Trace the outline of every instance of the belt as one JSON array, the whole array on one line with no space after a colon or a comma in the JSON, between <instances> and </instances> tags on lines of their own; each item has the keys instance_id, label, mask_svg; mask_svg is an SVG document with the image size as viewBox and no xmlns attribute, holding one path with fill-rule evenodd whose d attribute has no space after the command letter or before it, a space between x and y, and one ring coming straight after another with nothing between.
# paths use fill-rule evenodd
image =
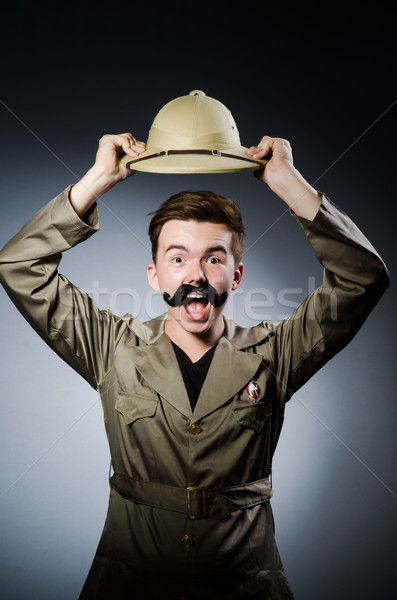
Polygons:
<instances>
[{"instance_id":1,"label":"belt","mask_svg":"<svg viewBox=\"0 0 397 600\"><path fill-rule=\"evenodd\" d=\"M217 489L210 489L189 484L183 488L165 485L158 483L139 480L115 472L110 478L110 486L124 498L133 502L165 510L186 514L189 519L213 519L222 520L235 510L246 509L268 501L273 494L269 478L263 479L242 485Z\"/></svg>"}]
</instances>

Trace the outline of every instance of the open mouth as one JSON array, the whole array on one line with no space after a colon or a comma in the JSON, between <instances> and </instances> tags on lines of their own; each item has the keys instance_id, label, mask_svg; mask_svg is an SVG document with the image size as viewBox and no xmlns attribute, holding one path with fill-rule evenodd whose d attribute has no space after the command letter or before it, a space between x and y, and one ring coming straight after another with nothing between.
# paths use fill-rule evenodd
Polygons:
<instances>
[{"instance_id":1,"label":"open mouth","mask_svg":"<svg viewBox=\"0 0 397 600\"><path fill-rule=\"evenodd\" d=\"M207 306L209 301L207 295L201 292L191 292L186 294L183 298L182 303L186 311L191 318L195 319L199 319L203 317L206 311Z\"/></svg>"},{"instance_id":2,"label":"open mouth","mask_svg":"<svg viewBox=\"0 0 397 600\"><path fill-rule=\"evenodd\" d=\"M185 307L190 306L192 314L198 314L204 310L209 302L211 304L215 307L221 306L226 301L228 294L226 290L219 295L217 291L209 282L197 287L189 284L182 284L176 291L172 297L168 292L163 292L163 297L166 303L173 307L183 305ZM193 312L195 307L198 312Z\"/></svg>"}]
</instances>

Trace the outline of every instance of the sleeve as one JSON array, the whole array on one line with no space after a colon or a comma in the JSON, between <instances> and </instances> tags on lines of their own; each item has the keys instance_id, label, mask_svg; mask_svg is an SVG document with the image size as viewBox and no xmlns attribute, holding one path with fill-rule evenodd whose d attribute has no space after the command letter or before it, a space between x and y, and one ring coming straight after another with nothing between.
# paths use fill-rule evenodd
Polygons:
<instances>
[{"instance_id":1,"label":"sleeve","mask_svg":"<svg viewBox=\"0 0 397 600\"><path fill-rule=\"evenodd\" d=\"M73 285L62 275L58 273L58 266L63 252L88 238L99 229L97 206L93 206L82 221L77 215L69 203L69 187L37 212L4 247L0 253L0 281L14 304L45 342L96 389L107 371L121 322L108 311L100 311L88 294Z\"/></svg>"},{"instance_id":2,"label":"sleeve","mask_svg":"<svg viewBox=\"0 0 397 600\"><path fill-rule=\"evenodd\" d=\"M319 369L348 344L360 328L389 285L388 272L381 258L360 230L344 212L323 195L323 201L314 220L310 221L294 216L300 224L319 261L324 268L322 285L311 294L299 305L290 318L274 326L273 351L277 376L285 401L315 374Z\"/></svg>"}]
</instances>

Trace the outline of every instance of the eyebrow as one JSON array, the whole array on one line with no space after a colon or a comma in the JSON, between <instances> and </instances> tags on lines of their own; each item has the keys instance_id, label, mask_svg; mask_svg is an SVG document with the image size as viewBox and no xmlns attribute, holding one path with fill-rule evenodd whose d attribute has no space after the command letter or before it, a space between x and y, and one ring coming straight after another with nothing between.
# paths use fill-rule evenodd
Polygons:
<instances>
[{"instance_id":1,"label":"eyebrow","mask_svg":"<svg viewBox=\"0 0 397 600\"><path fill-rule=\"evenodd\" d=\"M217 252L221 252L227 255L227 251L225 247L222 245L219 245L208 248L205 252L207 254L211 254ZM172 250L180 250L184 251L188 253L189 251L187 247L183 245L176 244L172 244L166 249L165 253L167 253Z\"/></svg>"},{"instance_id":2,"label":"eyebrow","mask_svg":"<svg viewBox=\"0 0 397 600\"><path fill-rule=\"evenodd\" d=\"M165 253L167 253L172 250L182 250L186 252L188 252L188 249L184 246L182 245L172 244L166 249Z\"/></svg>"},{"instance_id":3,"label":"eyebrow","mask_svg":"<svg viewBox=\"0 0 397 600\"><path fill-rule=\"evenodd\" d=\"M226 256L227 252L226 248L222 245L218 245L218 246L211 247L207 249L206 253L209 254L211 254L217 252L221 252L225 254Z\"/></svg>"}]
</instances>

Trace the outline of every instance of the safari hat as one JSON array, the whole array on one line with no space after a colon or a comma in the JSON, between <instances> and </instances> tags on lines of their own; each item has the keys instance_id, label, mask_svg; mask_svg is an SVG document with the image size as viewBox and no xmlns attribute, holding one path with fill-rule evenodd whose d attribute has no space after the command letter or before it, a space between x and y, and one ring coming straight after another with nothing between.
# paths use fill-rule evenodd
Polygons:
<instances>
[{"instance_id":1,"label":"safari hat","mask_svg":"<svg viewBox=\"0 0 397 600\"><path fill-rule=\"evenodd\" d=\"M194 90L189 94L170 101L158 112L151 126L145 152L134 158L124 154L120 162L134 170L157 173L222 173L260 169L267 161L255 159L246 153L247 148L241 146L239 134L235 121L230 111L220 101L205 95L204 91Z\"/></svg>"}]
</instances>

